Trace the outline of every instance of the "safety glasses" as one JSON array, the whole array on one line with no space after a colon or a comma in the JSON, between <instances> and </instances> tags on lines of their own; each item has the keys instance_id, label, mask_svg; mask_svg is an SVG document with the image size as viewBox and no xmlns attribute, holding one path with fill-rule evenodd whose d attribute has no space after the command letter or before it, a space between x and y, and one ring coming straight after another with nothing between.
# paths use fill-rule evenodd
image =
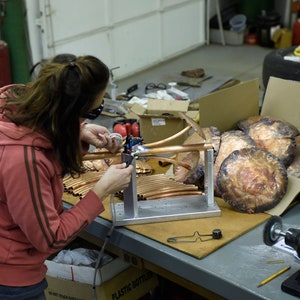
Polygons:
<instances>
[{"instance_id":1,"label":"safety glasses","mask_svg":"<svg viewBox=\"0 0 300 300\"><path fill-rule=\"evenodd\" d=\"M104 106L104 102L103 100L99 107L94 109L89 112L84 113L81 117L84 118L92 120L96 119L101 113L103 110Z\"/></svg>"}]
</instances>

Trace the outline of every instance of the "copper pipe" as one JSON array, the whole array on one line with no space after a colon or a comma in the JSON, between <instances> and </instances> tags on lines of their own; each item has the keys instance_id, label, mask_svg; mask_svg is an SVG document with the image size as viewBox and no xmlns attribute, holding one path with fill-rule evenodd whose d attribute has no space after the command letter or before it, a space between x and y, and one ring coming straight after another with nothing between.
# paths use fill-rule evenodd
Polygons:
<instances>
[{"instance_id":1,"label":"copper pipe","mask_svg":"<svg viewBox=\"0 0 300 300\"><path fill-rule=\"evenodd\" d=\"M90 152L84 155L82 159L83 160L96 160L108 158L113 158L117 157L121 155L121 152L112 153L108 151L100 151L98 152Z\"/></svg>"},{"instance_id":2,"label":"copper pipe","mask_svg":"<svg viewBox=\"0 0 300 300\"><path fill-rule=\"evenodd\" d=\"M92 187L92 185L86 185L84 186L83 186L77 189L74 189L73 193L75 194L84 196Z\"/></svg>"},{"instance_id":3,"label":"copper pipe","mask_svg":"<svg viewBox=\"0 0 300 300\"><path fill-rule=\"evenodd\" d=\"M189 164L183 162L177 161L174 159L166 157L156 156L151 156L151 159L158 159L159 161L159 165L161 161L166 163L173 164L184 167L185 168L189 170L193 169L192 168Z\"/></svg>"},{"instance_id":4,"label":"copper pipe","mask_svg":"<svg viewBox=\"0 0 300 300\"><path fill-rule=\"evenodd\" d=\"M187 122L187 124L188 124L194 129L196 133L205 140L206 140L206 138L205 134L199 125L191 118L184 113L183 112L179 112L179 116Z\"/></svg>"},{"instance_id":5,"label":"copper pipe","mask_svg":"<svg viewBox=\"0 0 300 300\"><path fill-rule=\"evenodd\" d=\"M157 162L159 163L159 166L164 167L172 163L161 161ZM176 155L173 155L168 158L172 159L175 159L176 157Z\"/></svg>"},{"instance_id":6,"label":"copper pipe","mask_svg":"<svg viewBox=\"0 0 300 300\"><path fill-rule=\"evenodd\" d=\"M160 197L155 196L151 197L148 197L147 200L151 200L165 198L175 197L182 196L200 195L203 195L203 192L199 191L183 191L185 192L167 193L163 193L158 196Z\"/></svg>"},{"instance_id":7,"label":"copper pipe","mask_svg":"<svg viewBox=\"0 0 300 300\"><path fill-rule=\"evenodd\" d=\"M204 141L204 142L196 144L181 145L173 146L169 146L152 149L147 149L138 153L138 156L145 157L153 155L161 154L176 153L184 152L197 151L204 151L209 149L213 149L213 145ZM95 152L89 153L83 156L83 160L93 160L102 159L110 157L116 157L122 154L120 153L122 152L112 153L108 152L110 151L102 151L100 152Z\"/></svg>"},{"instance_id":8,"label":"copper pipe","mask_svg":"<svg viewBox=\"0 0 300 300\"><path fill-rule=\"evenodd\" d=\"M196 186L195 188L187 189L182 190L182 188L176 188L178 189L170 188L161 189L158 191L153 191L144 193L143 196L146 198L154 196L159 195L166 193L184 193L192 191L194 192L199 190L198 189Z\"/></svg>"},{"instance_id":9,"label":"copper pipe","mask_svg":"<svg viewBox=\"0 0 300 300\"><path fill-rule=\"evenodd\" d=\"M200 151L204 151L209 149L213 149L213 145L212 144L203 142L204 143L194 144L183 145L171 146L163 147L152 149L147 149L138 153L138 156L144 157L148 157L148 156L160 154L177 153L183 152Z\"/></svg>"},{"instance_id":10,"label":"copper pipe","mask_svg":"<svg viewBox=\"0 0 300 300\"><path fill-rule=\"evenodd\" d=\"M97 182L99 179L94 179L96 180L84 181L79 182L73 186L73 190L74 190L78 189L87 185L91 185Z\"/></svg>"},{"instance_id":11,"label":"copper pipe","mask_svg":"<svg viewBox=\"0 0 300 300\"><path fill-rule=\"evenodd\" d=\"M175 134L174 135L162 140L156 142L145 144L144 143L144 147L150 148L151 147L155 147L171 141L188 132L192 127L193 126L189 125L188 126L179 132Z\"/></svg>"},{"instance_id":12,"label":"copper pipe","mask_svg":"<svg viewBox=\"0 0 300 300\"><path fill-rule=\"evenodd\" d=\"M66 184L75 180L74 179L73 177L69 175L70 176L68 176L64 178L63 179L63 183Z\"/></svg>"},{"instance_id":13,"label":"copper pipe","mask_svg":"<svg viewBox=\"0 0 300 300\"><path fill-rule=\"evenodd\" d=\"M137 193L140 194L145 195L149 193L159 193L165 190L179 190L177 191L184 190L198 190L198 187L196 186L192 187L188 187L177 185L170 185L166 187L166 183L163 184L154 186L155 188L154 187L153 189L153 185L145 186L137 188Z\"/></svg>"}]
</instances>

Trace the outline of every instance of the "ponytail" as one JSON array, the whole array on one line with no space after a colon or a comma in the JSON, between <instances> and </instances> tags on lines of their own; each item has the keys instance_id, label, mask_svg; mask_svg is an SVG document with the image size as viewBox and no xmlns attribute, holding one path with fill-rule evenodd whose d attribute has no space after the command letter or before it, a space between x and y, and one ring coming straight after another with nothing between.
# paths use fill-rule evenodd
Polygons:
<instances>
[{"instance_id":1,"label":"ponytail","mask_svg":"<svg viewBox=\"0 0 300 300\"><path fill-rule=\"evenodd\" d=\"M80 116L89 111L92 107L99 94L105 90L109 79L109 70L107 66L97 58L92 56L86 56L76 57L72 55L66 55L65 57L59 56L42 65L36 80L28 84L21 91L14 93L12 99L7 99L5 109L5 114L10 120L18 125L29 127L36 131L40 131L47 135L52 142L58 159L63 169L63 174L69 173L74 175L82 172L82 159L81 146L79 138L80 134ZM17 107L17 111L12 109L12 105Z\"/></svg>"}]
</instances>

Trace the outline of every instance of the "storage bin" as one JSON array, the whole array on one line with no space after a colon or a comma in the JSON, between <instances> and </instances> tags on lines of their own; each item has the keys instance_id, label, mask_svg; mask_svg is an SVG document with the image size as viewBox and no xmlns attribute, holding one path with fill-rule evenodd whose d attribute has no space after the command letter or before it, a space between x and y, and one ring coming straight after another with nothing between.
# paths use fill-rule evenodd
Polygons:
<instances>
[{"instance_id":1,"label":"storage bin","mask_svg":"<svg viewBox=\"0 0 300 300\"><path fill-rule=\"evenodd\" d=\"M242 45L244 42L246 30L243 30L239 32L231 30L224 30L224 36L226 45ZM216 43L220 44L222 43L219 29L210 29L210 42L212 43Z\"/></svg>"}]
</instances>

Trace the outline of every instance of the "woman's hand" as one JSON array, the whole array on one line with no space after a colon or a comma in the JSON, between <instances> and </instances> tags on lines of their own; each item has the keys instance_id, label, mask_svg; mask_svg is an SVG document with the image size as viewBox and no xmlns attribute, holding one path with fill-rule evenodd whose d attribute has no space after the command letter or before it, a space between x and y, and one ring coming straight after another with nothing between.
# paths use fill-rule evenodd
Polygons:
<instances>
[{"instance_id":1,"label":"woman's hand","mask_svg":"<svg viewBox=\"0 0 300 300\"><path fill-rule=\"evenodd\" d=\"M115 139L110 136L110 134L109 130L105 127L100 125L94 124L86 124L82 127L81 134L81 141L92 145L96 147L97 148L105 148L111 152L114 153L120 150L123 146L122 144L118 143Z\"/></svg>"},{"instance_id":2,"label":"woman's hand","mask_svg":"<svg viewBox=\"0 0 300 300\"><path fill-rule=\"evenodd\" d=\"M125 163L121 163L123 164L119 164L111 165L101 178L95 185L93 188L93 190L98 196L101 200L104 200L108 195L113 194L126 188L129 184L131 180L131 175L134 169L132 165L129 165L127 168Z\"/></svg>"}]
</instances>

